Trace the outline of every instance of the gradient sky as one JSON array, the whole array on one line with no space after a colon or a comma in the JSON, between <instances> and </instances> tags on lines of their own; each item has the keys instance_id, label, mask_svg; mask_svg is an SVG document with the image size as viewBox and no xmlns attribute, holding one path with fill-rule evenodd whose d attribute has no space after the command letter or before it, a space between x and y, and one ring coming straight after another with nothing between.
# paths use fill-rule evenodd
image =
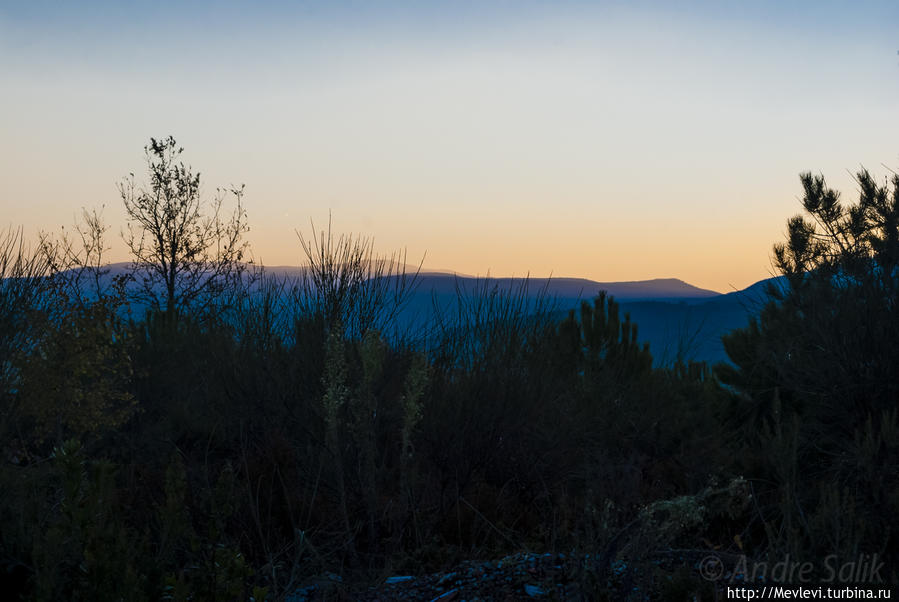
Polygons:
<instances>
[{"instance_id":1,"label":"gradient sky","mask_svg":"<svg viewBox=\"0 0 899 602\"><path fill-rule=\"evenodd\" d=\"M81 208L105 205L104 215L116 234L125 222L115 183L128 173L144 174L143 147L151 137L175 136L211 194L216 186L244 183L255 258L270 266L301 263L295 229L326 224L330 210L335 230L373 235L381 251L403 248L416 260L426 253L425 267L473 274L577 276L607 281L675 277L721 292L741 288L771 274L770 247L784 235L786 219L799 211L799 171L821 172L851 200L856 194L849 172L863 165L882 178L899 166L899 1L879 2L473 2L14 2L0 0L0 201L4 225L23 226L29 236L71 224ZM112 260L126 259L122 243L114 235Z\"/></svg>"}]
</instances>

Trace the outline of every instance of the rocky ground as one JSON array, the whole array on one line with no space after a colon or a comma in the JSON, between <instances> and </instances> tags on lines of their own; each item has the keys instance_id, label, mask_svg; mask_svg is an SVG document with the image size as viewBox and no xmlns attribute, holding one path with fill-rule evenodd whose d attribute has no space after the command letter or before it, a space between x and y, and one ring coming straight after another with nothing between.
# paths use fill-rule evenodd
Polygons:
<instances>
[{"instance_id":1,"label":"rocky ground","mask_svg":"<svg viewBox=\"0 0 899 602\"><path fill-rule=\"evenodd\" d=\"M420 576L397 575L389 578L375 588L348 587L335 576L304 587L287 598L287 602L342 601L378 602L385 601L466 602L487 601L542 600L586 601L593 600L642 600L665 599L695 600L704 598L696 588L698 573L681 558L674 564L659 561L651 564L656 577L652 591L643 591L636 571L621 563L616 563L599 579L590 555L543 554L521 553L495 561L466 561L449 571Z\"/></svg>"},{"instance_id":2,"label":"rocky ground","mask_svg":"<svg viewBox=\"0 0 899 602\"><path fill-rule=\"evenodd\" d=\"M709 524L744 524L751 497L746 481L737 477L723 486L711 486L694 496L683 496L650 504L641 510L635 519L610 538L599 555L520 552L495 561L466 561L445 572L423 575L395 575L374 587L354 587L344 583L336 576L326 577L303 587L287 598L288 602L339 601L350 600L363 602L415 600L439 602L488 600L492 601L521 600L702 600L719 598L715 583L722 575L724 563L732 565L742 546L738 538L728 547L714 544L703 536Z\"/></svg>"},{"instance_id":3,"label":"rocky ground","mask_svg":"<svg viewBox=\"0 0 899 602\"><path fill-rule=\"evenodd\" d=\"M336 579L329 583L319 583L305 587L288 598L289 602L311 602L315 600L342 599L369 602L393 600L432 600L442 602L456 601L545 599L568 600L586 599L581 582L588 557L576 558L564 555L522 553L494 561L470 561L462 563L450 571L421 576L392 576L376 588L357 590L341 587Z\"/></svg>"}]
</instances>

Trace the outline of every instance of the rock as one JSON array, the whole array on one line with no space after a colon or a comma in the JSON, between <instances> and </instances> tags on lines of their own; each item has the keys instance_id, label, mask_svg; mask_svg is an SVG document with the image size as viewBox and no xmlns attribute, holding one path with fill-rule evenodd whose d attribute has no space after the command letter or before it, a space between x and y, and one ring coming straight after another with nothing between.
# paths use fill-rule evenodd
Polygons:
<instances>
[{"instance_id":1,"label":"rock","mask_svg":"<svg viewBox=\"0 0 899 602\"><path fill-rule=\"evenodd\" d=\"M456 599L459 589L452 589L434 598L431 602L436 602L440 601L445 602Z\"/></svg>"},{"instance_id":2,"label":"rock","mask_svg":"<svg viewBox=\"0 0 899 602\"><path fill-rule=\"evenodd\" d=\"M453 580L458 574L458 572L452 572L444 575L438 580L437 585L441 586Z\"/></svg>"},{"instance_id":3,"label":"rock","mask_svg":"<svg viewBox=\"0 0 899 602\"><path fill-rule=\"evenodd\" d=\"M529 596L533 598L541 597L545 595L545 591L539 587L534 585L529 584L525 584L524 587L525 593Z\"/></svg>"}]
</instances>

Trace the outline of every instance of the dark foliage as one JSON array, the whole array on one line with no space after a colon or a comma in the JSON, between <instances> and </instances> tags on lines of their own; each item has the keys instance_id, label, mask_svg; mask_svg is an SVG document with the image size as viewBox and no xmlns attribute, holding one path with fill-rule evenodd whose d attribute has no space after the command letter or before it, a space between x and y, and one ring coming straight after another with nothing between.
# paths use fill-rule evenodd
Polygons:
<instances>
[{"instance_id":1,"label":"dark foliage","mask_svg":"<svg viewBox=\"0 0 899 602\"><path fill-rule=\"evenodd\" d=\"M899 423L896 418L899 389L899 308L896 301L899 284L899 175L879 186L866 170L858 173L859 201L846 206L820 176L802 174L806 217L798 216L789 220L787 242L774 246L775 265L786 278L786 286L770 289L771 301L748 326L725 337L725 346L735 366L720 366L719 377L740 394L733 417L741 424L745 472L754 475L760 514L754 536L759 547L771 556L787 554L816 558L832 554L851 560L863 553L894 559L899 549L889 518L899 512Z\"/></svg>"},{"instance_id":2,"label":"dark foliage","mask_svg":"<svg viewBox=\"0 0 899 602\"><path fill-rule=\"evenodd\" d=\"M32 254L14 233L0 249L0 329L2 418L0 588L20 599L162 599L187 600L282 599L318 575L339 574L345 583L372 583L392 573L437 570L463 559L490 558L522 550L590 553L594 560L576 577L586 591L693 592L702 590L691 559L705 551L754 554L874 551L896 558L888 517L897 511L895 382L895 306L895 200L862 176L863 209L834 206L823 183L806 177L807 207L820 226L793 220L790 242L775 253L792 286L774 296L757 321L726 339L734 365L718 370L726 386L705 365L680 362L656 369L636 327L604 293L558 322L552 300L484 282L474 290L459 291L456 311L444 312L422 337L405 337L393 322L413 278L397 272L397 262L374 257L369 240L323 236L303 245L310 267L306 279L292 283L267 276L224 278L216 286L229 302L215 303L188 283L164 290L162 302L142 306L147 290L128 287L128 277L106 287L95 253L103 248L100 220L87 221L84 251L49 238ZM151 150L165 159L173 149L155 141ZM844 264L835 237L852 251Z\"/></svg>"}]
</instances>

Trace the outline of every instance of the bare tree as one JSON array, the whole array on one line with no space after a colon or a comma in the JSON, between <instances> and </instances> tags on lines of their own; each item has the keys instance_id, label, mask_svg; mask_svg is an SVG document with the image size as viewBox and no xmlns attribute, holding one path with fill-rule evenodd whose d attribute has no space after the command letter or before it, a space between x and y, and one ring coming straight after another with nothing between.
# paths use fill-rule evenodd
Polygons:
<instances>
[{"instance_id":1,"label":"bare tree","mask_svg":"<svg viewBox=\"0 0 899 602\"><path fill-rule=\"evenodd\" d=\"M53 274L56 291L63 294L67 303L73 303L83 308L96 302L102 302L120 305L125 302L125 286L128 279L127 274L114 274L105 262L107 250L106 235L110 227L102 219L102 206L100 210L83 208L81 216L69 231L63 227L58 236L48 232L40 232L40 248Z\"/></svg>"},{"instance_id":2,"label":"bare tree","mask_svg":"<svg viewBox=\"0 0 899 602\"><path fill-rule=\"evenodd\" d=\"M240 280L246 268L244 260L249 244L242 239L249 230L242 205L243 187L217 190L210 204L201 199L200 172L195 173L179 159L183 150L170 135L162 140L152 139L145 150L150 180L148 186L137 186L133 172L119 184L119 192L124 203L129 225L123 236L133 256L133 272L145 299L155 308L172 316L190 307L206 307L231 284ZM223 201L229 194L237 201L233 212L223 217Z\"/></svg>"}]
</instances>

